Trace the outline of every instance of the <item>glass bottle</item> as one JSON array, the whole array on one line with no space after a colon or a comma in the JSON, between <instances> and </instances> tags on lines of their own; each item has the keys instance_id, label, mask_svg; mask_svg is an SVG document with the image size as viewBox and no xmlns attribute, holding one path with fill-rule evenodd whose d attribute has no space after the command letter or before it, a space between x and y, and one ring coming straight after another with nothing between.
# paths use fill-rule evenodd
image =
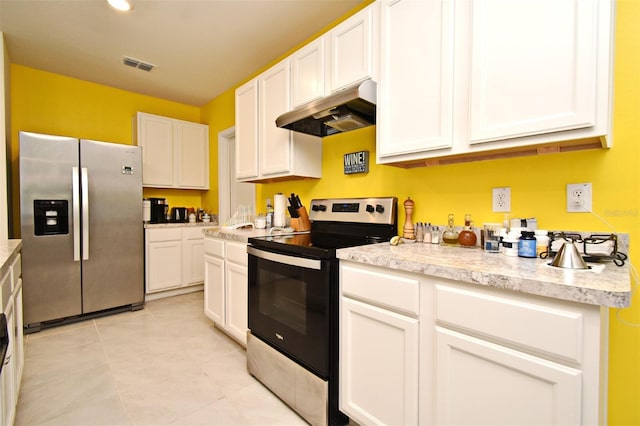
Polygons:
<instances>
[{"instance_id":1,"label":"glass bottle","mask_svg":"<svg viewBox=\"0 0 640 426\"><path fill-rule=\"evenodd\" d=\"M470 214L465 214L465 224L463 230L459 233L458 240L461 246L470 247L475 247L477 240L477 236L473 230L473 222Z\"/></svg>"},{"instance_id":2,"label":"glass bottle","mask_svg":"<svg viewBox=\"0 0 640 426\"><path fill-rule=\"evenodd\" d=\"M448 245L458 245L458 238L459 234L454 227L454 215L449 213L448 218L448 224L447 228L443 231L442 236L442 240L443 244Z\"/></svg>"}]
</instances>

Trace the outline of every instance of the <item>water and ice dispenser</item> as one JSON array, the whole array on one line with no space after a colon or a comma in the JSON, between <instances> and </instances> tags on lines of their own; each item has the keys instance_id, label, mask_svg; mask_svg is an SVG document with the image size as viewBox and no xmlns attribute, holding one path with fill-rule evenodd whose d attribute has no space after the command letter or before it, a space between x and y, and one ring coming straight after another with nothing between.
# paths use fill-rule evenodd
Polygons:
<instances>
[{"instance_id":1,"label":"water and ice dispenser","mask_svg":"<svg viewBox=\"0 0 640 426\"><path fill-rule=\"evenodd\" d=\"M50 235L69 234L68 226L69 218L68 200L34 200L34 232L36 236Z\"/></svg>"}]
</instances>

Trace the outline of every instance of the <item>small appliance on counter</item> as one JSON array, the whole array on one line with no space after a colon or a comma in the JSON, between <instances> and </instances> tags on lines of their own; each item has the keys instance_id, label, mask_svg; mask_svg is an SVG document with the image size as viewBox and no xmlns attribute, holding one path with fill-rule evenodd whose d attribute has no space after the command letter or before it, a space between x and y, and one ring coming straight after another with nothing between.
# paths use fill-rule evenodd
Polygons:
<instances>
[{"instance_id":1,"label":"small appliance on counter","mask_svg":"<svg viewBox=\"0 0 640 426\"><path fill-rule=\"evenodd\" d=\"M158 223L167 223L166 215L166 211L168 206L167 202L165 198L149 198L150 208L150 218L149 223L155 224Z\"/></svg>"},{"instance_id":2,"label":"small appliance on counter","mask_svg":"<svg viewBox=\"0 0 640 426\"><path fill-rule=\"evenodd\" d=\"M177 223L183 223L188 222L188 209L185 207L173 207L171 209L170 222Z\"/></svg>"}]
</instances>

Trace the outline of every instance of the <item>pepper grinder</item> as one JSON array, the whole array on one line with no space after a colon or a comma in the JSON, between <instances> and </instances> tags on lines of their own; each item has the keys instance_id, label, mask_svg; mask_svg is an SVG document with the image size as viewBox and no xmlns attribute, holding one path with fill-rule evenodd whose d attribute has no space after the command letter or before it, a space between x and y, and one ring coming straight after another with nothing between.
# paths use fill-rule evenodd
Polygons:
<instances>
[{"instance_id":1,"label":"pepper grinder","mask_svg":"<svg viewBox=\"0 0 640 426\"><path fill-rule=\"evenodd\" d=\"M415 239L414 228L412 218L414 206L414 202L409 197L404 201L405 215L406 217L403 229L403 238L411 239Z\"/></svg>"}]
</instances>

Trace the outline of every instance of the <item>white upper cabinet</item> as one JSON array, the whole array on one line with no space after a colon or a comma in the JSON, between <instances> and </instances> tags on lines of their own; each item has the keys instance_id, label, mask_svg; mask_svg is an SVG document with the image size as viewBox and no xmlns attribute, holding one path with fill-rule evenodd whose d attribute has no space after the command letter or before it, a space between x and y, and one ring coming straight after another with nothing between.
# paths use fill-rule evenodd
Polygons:
<instances>
[{"instance_id":1,"label":"white upper cabinet","mask_svg":"<svg viewBox=\"0 0 640 426\"><path fill-rule=\"evenodd\" d=\"M209 159L208 126L200 124L139 112L137 116L137 145L142 146L143 164L143 186L164 188L209 189Z\"/></svg>"},{"instance_id":2,"label":"white upper cabinet","mask_svg":"<svg viewBox=\"0 0 640 426\"><path fill-rule=\"evenodd\" d=\"M317 99L321 98L327 94L325 87L326 75L325 37L320 37L299 50L291 56L292 72L292 107L296 107Z\"/></svg>"},{"instance_id":3,"label":"white upper cabinet","mask_svg":"<svg viewBox=\"0 0 640 426\"><path fill-rule=\"evenodd\" d=\"M328 39L330 56L328 63L330 68L329 77L329 91L334 92L340 90L354 83L370 78L376 79L374 61L374 49L376 28L373 23L377 21L378 4L374 3L349 18L331 30L327 35Z\"/></svg>"},{"instance_id":4,"label":"white upper cabinet","mask_svg":"<svg viewBox=\"0 0 640 426\"><path fill-rule=\"evenodd\" d=\"M276 117L291 110L290 81L290 62L285 60L266 71L258 77L259 98L259 150L260 172L263 176L289 172L291 159L291 130L279 128L275 125Z\"/></svg>"},{"instance_id":5,"label":"white upper cabinet","mask_svg":"<svg viewBox=\"0 0 640 426\"><path fill-rule=\"evenodd\" d=\"M369 78L377 80L377 64L376 60L378 33L377 27L378 17L378 3L373 3L349 18L325 34L300 49L290 56L292 65L292 109L341 90L351 85Z\"/></svg>"},{"instance_id":6,"label":"white upper cabinet","mask_svg":"<svg viewBox=\"0 0 640 426\"><path fill-rule=\"evenodd\" d=\"M581 148L610 147L613 8L611 0L523 0L515 2L508 0L464 1L444 0L381 0L380 67L378 110L378 162L405 166L443 163L454 157L482 157L501 152L553 152L577 145Z\"/></svg>"},{"instance_id":7,"label":"white upper cabinet","mask_svg":"<svg viewBox=\"0 0 640 426\"><path fill-rule=\"evenodd\" d=\"M472 3L471 12L470 106L471 110L470 122L471 144L475 143L575 129L592 127L596 125L598 41L597 1L535 0L528 1L493 0Z\"/></svg>"},{"instance_id":8,"label":"white upper cabinet","mask_svg":"<svg viewBox=\"0 0 640 426\"><path fill-rule=\"evenodd\" d=\"M258 79L253 79L236 89L235 96L236 162L236 176L238 180L244 180L258 177Z\"/></svg>"},{"instance_id":9,"label":"white upper cabinet","mask_svg":"<svg viewBox=\"0 0 640 426\"><path fill-rule=\"evenodd\" d=\"M287 58L240 87L236 91L236 176L238 181L255 182L299 178L321 178L322 156L321 138L300 133L277 127L275 123L277 117L291 109L291 89L290 60Z\"/></svg>"},{"instance_id":10,"label":"white upper cabinet","mask_svg":"<svg viewBox=\"0 0 640 426\"><path fill-rule=\"evenodd\" d=\"M381 30L380 47L381 51L380 72L380 82L378 86L377 155L381 157L420 152L450 147L452 143L453 119L453 20L454 2L443 0L422 1L410 0L382 1L380 13Z\"/></svg>"}]
</instances>

